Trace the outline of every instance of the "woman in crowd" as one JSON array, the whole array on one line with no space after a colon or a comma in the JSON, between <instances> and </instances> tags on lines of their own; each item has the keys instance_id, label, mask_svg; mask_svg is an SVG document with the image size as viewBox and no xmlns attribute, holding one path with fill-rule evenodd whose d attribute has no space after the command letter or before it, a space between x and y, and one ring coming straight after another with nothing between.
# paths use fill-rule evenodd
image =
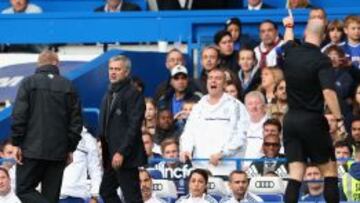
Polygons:
<instances>
[{"instance_id":1,"label":"woman in crowd","mask_svg":"<svg viewBox=\"0 0 360 203\"><path fill-rule=\"evenodd\" d=\"M148 98L145 98L146 109L145 114L143 125L143 129L141 130L148 132L152 135L156 134L155 133L156 122L156 118L157 110L155 102L151 97L146 97Z\"/></svg>"},{"instance_id":2,"label":"woman in crowd","mask_svg":"<svg viewBox=\"0 0 360 203\"><path fill-rule=\"evenodd\" d=\"M238 63L237 65L237 60L238 56L237 55L237 51L234 50L234 44L231 33L225 30L220 30L222 31L217 32L214 37L214 42L218 47L220 51L220 62L219 66L221 67L225 67L231 70L232 72L237 73L239 70Z\"/></svg>"},{"instance_id":3,"label":"woman in crowd","mask_svg":"<svg viewBox=\"0 0 360 203\"><path fill-rule=\"evenodd\" d=\"M286 89L286 81L283 79L276 84L274 91L275 99L275 103L271 104L268 109L268 114L273 118L277 118L282 123L284 115L285 115L288 110L287 96Z\"/></svg>"},{"instance_id":4,"label":"woman in crowd","mask_svg":"<svg viewBox=\"0 0 360 203\"><path fill-rule=\"evenodd\" d=\"M225 87L225 92L232 96L240 101L241 100L240 96L242 95L240 95L241 91L240 88L233 82L229 82L231 83L227 83Z\"/></svg>"},{"instance_id":5,"label":"woman in crowd","mask_svg":"<svg viewBox=\"0 0 360 203\"><path fill-rule=\"evenodd\" d=\"M264 95L266 99L266 102L267 104L271 104L275 102L275 96L274 92L276 84L277 84L284 78L282 70L277 67L266 67L262 69L261 74L261 79L260 90Z\"/></svg>"},{"instance_id":6,"label":"woman in crowd","mask_svg":"<svg viewBox=\"0 0 360 203\"><path fill-rule=\"evenodd\" d=\"M220 69L224 71L226 79L226 83L232 83L236 84L236 86L240 87L241 90L241 86L240 81L236 74L232 71L229 69L225 67L220 67Z\"/></svg>"},{"instance_id":7,"label":"woman in crowd","mask_svg":"<svg viewBox=\"0 0 360 203\"><path fill-rule=\"evenodd\" d=\"M189 188L189 194L180 198L175 202L178 203L215 203L217 202L214 198L207 194L207 192L208 176L209 176L207 171L203 169L195 169L190 173L189 178L188 184Z\"/></svg>"}]
</instances>

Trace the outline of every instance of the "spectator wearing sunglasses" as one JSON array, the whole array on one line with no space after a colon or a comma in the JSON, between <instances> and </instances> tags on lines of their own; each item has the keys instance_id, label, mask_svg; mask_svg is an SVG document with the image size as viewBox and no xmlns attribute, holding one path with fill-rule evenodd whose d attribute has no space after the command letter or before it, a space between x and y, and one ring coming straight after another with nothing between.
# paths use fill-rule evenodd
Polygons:
<instances>
[{"instance_id":1,"label":"spectator wearing sunglasses","mask_svg":"<svg viewBox=\"0 0 360 203\"><path fill-rule=\"evenodd\" d=\"M254 177L263 176L266 174L270 172L274 172L276 174L280 177L286 177L287 171L287 166L285 162L273 160L266 160L263 162L253 162L250 166L247 172L249 176L250 177ZM281 147L279 135L270 134L266 136L265 135L264 140L262 146L262 150L264 154L263 159L271 159L282 158L286 157L284 155L279 153Z\"/></svg>"}]
</instances>

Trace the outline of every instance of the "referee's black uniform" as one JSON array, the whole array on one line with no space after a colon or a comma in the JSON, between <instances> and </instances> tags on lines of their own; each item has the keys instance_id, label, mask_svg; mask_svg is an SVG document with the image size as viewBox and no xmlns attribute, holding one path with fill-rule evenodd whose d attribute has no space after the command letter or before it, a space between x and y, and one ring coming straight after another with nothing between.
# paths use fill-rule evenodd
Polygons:
<instances>
[{"instance_id":1,"label":"referee's black uniform","mask_svg":"<svg viewBox=\"0 0 360 203\"><path fill-rule=\"evenodd\" d=\"M329 162L330 160L335 161L335 156L327 120L324 116L324 102L323 89L335 90L335 79L333 70L330 59L320 51L319 47L310 43L305 43L298 45L290 41L283 46L285 55L284 68L284 75L285 77L289 110L284 119L284 126L283 131L285 151L288 163L295 162L301 162L306 163L309 158L314 164L324 164ZM336 196L337 190L337 178L333 177L324 177L325 186L324 195L327 202L338 202ZM284 202L297 202L298 191L301 183L295 180L289 180Z\"/></svg>"},{"instance_id":2,"label":"referee's black uniform","mask_svg":"<svg viewBox=\"0 0 360 203\"><path fill-rule=\"evenodd\" d=\"M322 92L323 89L335 89L335 79L330 59L320 51L320 48L310 43L305 43L297 45L290 41L284 45L285 56L284 69L288 99L289 110L284 119L284 142L287 158L289 163L295 161L306 162L309 157L313 163L320 164L327 163L330 159L335 160L334 150L329 132L329 127L326 119L324 116L324 100Z\"/></svg>"}]
</instances>

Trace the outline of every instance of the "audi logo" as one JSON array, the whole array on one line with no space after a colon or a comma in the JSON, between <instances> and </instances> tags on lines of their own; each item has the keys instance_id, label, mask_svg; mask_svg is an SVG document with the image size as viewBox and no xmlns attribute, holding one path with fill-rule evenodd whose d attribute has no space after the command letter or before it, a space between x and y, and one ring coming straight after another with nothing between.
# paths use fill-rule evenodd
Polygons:
<instances>
[{"instance_id":1,"label":"audi logo","mask_svg":"<svg viewBox=\"0 0 360 203\"><path fill-rule=\"evenodd\" d=\"M272 181L256 181L255 183L255 187L258 188L273 188L275 185L276 184Z\"/></svg>"},{"instance_id":2,"label":"audi logo","mask_svg":"<svg viewBox=\"0 0 360 203\"><path fill-rule=\"evenodd\" d=\"M160 183L154 183L153 186L153 191L159 191L163 190L163 185Z\"/></svg>"}]
</instances>

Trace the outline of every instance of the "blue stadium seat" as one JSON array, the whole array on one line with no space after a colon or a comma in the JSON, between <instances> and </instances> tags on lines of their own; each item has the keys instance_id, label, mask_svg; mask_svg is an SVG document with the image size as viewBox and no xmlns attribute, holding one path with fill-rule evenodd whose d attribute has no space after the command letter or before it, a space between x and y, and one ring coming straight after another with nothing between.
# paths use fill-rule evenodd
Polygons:
<instances>
[{"instance_id":1,"label":"blue stadium seat","mask_svg":"<svg viewBox=\"0 0 360 203\"><path fill-rule=\"evenodd\" d=\"M217 195L209 195L212 196L217 202L221 202L219 201L224 197Z\"/></svg>"},{"instance_id":2,"label":"blue stadium seat","mask_svg":"<svg viewBox=\"0 0 360 203\"><path fill-rule=\"evenodd\" d=\"M153 168L148 168L147 171L151 174L149 175L153 178L151 179L163 179L163 175L162 175L161 171L158 170Z\"/></svg>"},{"instance_id":3,"label":"blue stadium seat","mask_svg":"<svg viewBox=\"0 0 360 203\"><path fill-rule=\"evenodd\" d=\"M178 198L173 198L167 197L169 198L160 198L162 199L168 203L175 203L177 199Z\"/></svg>"},{"instance_id":4,"label":"blue stadium seat","mask_svg":"<svg viewBox=\"0 0 360 203\"><path fill-rule=\"evenodd\" d=\"M259 194L258 196L262 198L264 201L265 202L282 202L283 200L283 195L281 194Z\"/></svg>"}]
</instances>

